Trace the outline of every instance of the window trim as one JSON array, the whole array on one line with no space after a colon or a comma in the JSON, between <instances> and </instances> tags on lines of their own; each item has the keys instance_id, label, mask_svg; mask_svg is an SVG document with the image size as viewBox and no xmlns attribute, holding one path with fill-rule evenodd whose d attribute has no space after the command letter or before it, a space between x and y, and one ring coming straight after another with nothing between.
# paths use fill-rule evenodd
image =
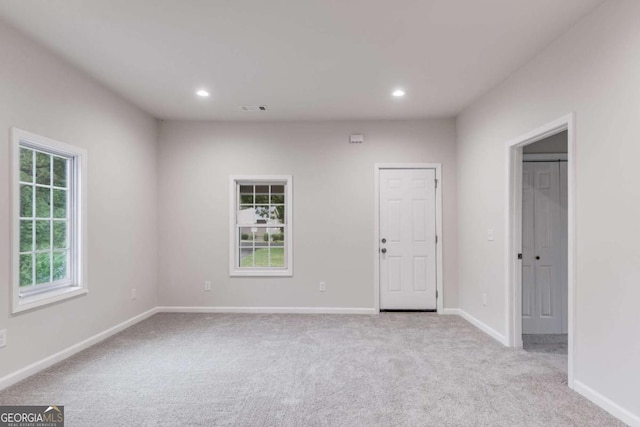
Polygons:
<instances>
[{"instance_id":1,"label":"window trim","mask_svg":"<svg viewBox=\"0 0 640 427\"><path fill-rule=\"evenodd\" d=\"M293 180L292 175L231 175L229 181L229 275L233 277L288 277L293 276ZM237 266L239 263L239 256L237 235L236 231L237 227L236 219L238 207L237 206L237 185L246 184L256 185L262 183L267 184L285 184L285 216L286 220L285 231L285 239L286 267L277 269L273 268L261 268L243 269Z\"/></svg>"},{"instance_id":2,"label":"window trim","mask_svg":"<svg viewBox=\"0 0 640 427\"><path fill-rule=\"evenodd\" d=\"M57 302L88 293L87 283L86 230L86 196L87 154L86 150L14 127L11 131L10 145L11 219L11 312L14 314ZM20 258L20 150L21 144L36 150L70 158L69 206L71 218L69 222L70 272L69 281L51 282L26 292L19 287Z\"/></svg>"}]
</instances>

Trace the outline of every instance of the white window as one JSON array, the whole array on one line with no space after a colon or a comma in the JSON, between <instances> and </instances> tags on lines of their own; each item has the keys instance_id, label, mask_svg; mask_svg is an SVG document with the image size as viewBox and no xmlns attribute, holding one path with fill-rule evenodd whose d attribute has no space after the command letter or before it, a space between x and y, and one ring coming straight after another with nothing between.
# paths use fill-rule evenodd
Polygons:
<instances>
[{"instance_id":1,"label":"white window","mask_svg":"<svg viewBox=\"0 0 640 427\"><path fill-rule=\"evenodd\" d=\"M231 176L230 184L230 276L292 276L292 265L292 176Z\"/></svg>"},{"instance_id":2,"label":"white window","mask_svg":"<svg viewBox=\"0 0 640 427\"><path fill-rule=\"evenodd\" d=\"M86 293L86 288L83 278L85 273L83 252L85 247L83 227L85 214L83 188L86 175L86 152L70 145L14 128L12 134L12 312L19 312Z\"/></svg>"}]
</instances>

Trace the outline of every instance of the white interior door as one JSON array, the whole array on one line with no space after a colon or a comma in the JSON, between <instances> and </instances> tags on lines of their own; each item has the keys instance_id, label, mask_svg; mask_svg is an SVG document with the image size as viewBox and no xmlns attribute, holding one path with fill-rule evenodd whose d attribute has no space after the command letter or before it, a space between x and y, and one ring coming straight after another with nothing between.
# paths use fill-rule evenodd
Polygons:
<instances>
[{"instance_id":1,"label":"white interior door","mask_svg":"<svg viewBox=\"0 0 640 427\"><path fill-rule=\"evenodd\" d=\"M524 334L559 334L567 329L563 325L566 321L566 313L565 295L562 289L566 287L563 272L566 267L566 254L562 254L566 238L566 221L562 221L563 212L561 199L560 162L524 162L523 169L522 267L522 330Z\"/></svg>"},{"instance_id":2,"label":"white interior door","mask_svg":"<svg viewBox=\"0 0 640 427\"><path fill-rule=\"evenodd\" d=\"M436 310L436 217L435 194L435 169L383 169L379 171L380 195L379 217L380 231L380 309Z\"/></svg>"}]
</instances>

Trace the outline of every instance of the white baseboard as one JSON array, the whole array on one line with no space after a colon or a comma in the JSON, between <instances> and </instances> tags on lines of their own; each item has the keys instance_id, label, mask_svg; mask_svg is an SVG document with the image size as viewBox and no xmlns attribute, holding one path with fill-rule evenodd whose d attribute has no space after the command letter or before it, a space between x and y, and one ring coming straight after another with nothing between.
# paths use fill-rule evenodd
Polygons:
<instances>
[{"instance_id":1,"label":"white baseboard","mask_svg":"<svg viewBox=\"0 0 640 427\"><path fill-rule=\"evenodd\" d=\"M443 310L441 314L446 315L459 315L470 323L490 336L498 341L505 346L509 346L506 337L502 334L497 331L460 308L448 308Z\"/></svg>"},{"instance_id":2,"label":"white baseboard","mask_svg":"<svg viewBox=\"0 0 640 427\"><path fill-rule=\"evenodd\" d=\"M150 317L158 312L157 308L153 308L104 331L41 360L31 364L17 371L0 378L0 390L8 387L57 363L108 338L125 329Z\"/></svg>"},{"instance_id":3,"label":"white baseboard","mask_svg":"<svg viewBox=\"0 0 640 427\"><path fill-rule=\"evenodd\" d=\"M574 379L573 390L585 397L620 420L633 427L640 427L640 415L637 415L620 406L611 400L577 380Z\"/></svg>"},{"instance_id":4,"label":"white baseboard","mask_svg":"<svg viewBox=\"0 0 640 427\"><path fill-rule=\"evenodd\" d=\"M205 306L201 307L197 306L188 306L184 307L176 306L163 306L157 307L158 312L173 313L266 313L289 314L365 314L367 315L379 313L373 308L353 308L331 307L253 307Z\"/></svg>"},{"instance_id":5,"label":"white baseboard","mask_svg":"<svg viewBox=\"0 0 640 427\"><path fill-rule=\"evenodd\" d=\"M445 308L438 313L438 314L445 315L457 315L462 316L461 314L461 310L457 308Z\"/></svg>"}]
</instances>

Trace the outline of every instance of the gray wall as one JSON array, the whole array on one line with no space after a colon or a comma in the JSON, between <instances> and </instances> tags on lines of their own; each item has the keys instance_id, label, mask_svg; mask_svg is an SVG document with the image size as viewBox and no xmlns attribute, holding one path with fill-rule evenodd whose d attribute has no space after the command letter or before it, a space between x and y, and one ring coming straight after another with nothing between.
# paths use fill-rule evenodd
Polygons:
<instances>
[{"instance_id":1,"label":"gray wall","mask_svg":"<svg viewBox=\"0 0 640 427\"><path fill-rule=\"evenodd\" d=\"M523 148L523 152L527 154L542 153L568 153L568 131L564 131L544 139L528 145Z\"/></svg>"},{"instance_id":2,"label":"gray wall","mask_svg":"<svg viewBox=\"0 0 640 427\"><path fill-rule=\"evenodd\" d=\"M640 174L636 161L640 156L640 128L638 121L640 102L640 2L629 0L607 1L509 79L472 105L458 118L458 197L460 306L464 310L502 334L506 332L505 288L505 143L542 125L572 112L576 114L577 279L576 300L577 321L575 381L635 414L640 416L640 311L637 306L640 299L640 229L637 225L640 212L638 185ZM498 233L494 242L487 242L486 228L494 228ZM488 294L488 306L482 304L482 293Z\"/></svg>"},{"instance_id":3,"label":"gray wall","mask_svg":"<svg viewBox=\"0 0 640 427\"><path fill-rule=\"evenodd\" d=\"M441 162L443 166L444 212L444 304L448 307L457 307L456 225L455 126L453 119L427 121L360 121L272 123L163 122L160 133L160 301L162 305L189 306L372 308L374 303L374 162ZM294 183L294 276L290 278L230 278L228 274L229 240L229 177L233 174L293 174ZM347 144L350 133L364 133L365 144ZM213 281L213 292L204 292L203 284L205 280ZM318 292L318 283L326 280L327 292Z\"/></svg>"},{"instance_id":4,"label":"gray wall","mask_svg":"<svg viewBox=\"0 0 640 427\"><path fill-rule=\"evenodd\" d=\"M0 378L90 337L155 306L157 274L156 151L157 123L151 117L130 105L54 55L0 23L0 135L0 204L0 329L8 328L8 347L0 349ZM87 149L89 158L88 175L88 271L89 295L15 315L10 314L10 282L9 129L14 126ZM130 300L131 287L137 287L137 301Z\"/></svg>"}]
</instances>

